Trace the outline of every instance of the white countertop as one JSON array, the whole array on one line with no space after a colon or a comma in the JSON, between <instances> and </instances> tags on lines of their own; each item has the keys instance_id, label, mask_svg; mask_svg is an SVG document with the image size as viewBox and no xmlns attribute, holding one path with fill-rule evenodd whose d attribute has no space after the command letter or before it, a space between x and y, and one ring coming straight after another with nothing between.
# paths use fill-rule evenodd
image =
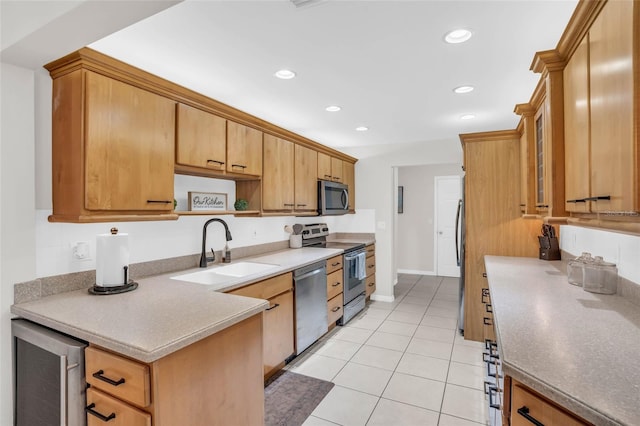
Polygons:
<instances>
[{"instance_id":1,"label":"white countertop","mask_svg":"<svg viewBox=\"0 0 640 426\"><path fill-rule=\"evenodd\" d=\"M114 295L90 295L86 289L58 294L37 300L11 306L11 312L16 315L144 362L152 362L254 315L269 307L265 300L220 293L290 271L297 268L341 254L341 249L303 248L283 250L265 255L243 258L236 261L252 261L279 265L266 273L231 279L226 287L214 291L209 286L173 280L169 277L203 269L198 268L136 280L140 286L135 291ZM212 269L224 265L213 265Z\"/></svg>"},{"instance_id":2,"label":"white countertop","mask_svg":"<svg viewBox=\"0 0 640 426\"><path fill-rule=\"evenodd\" d=\"M561 270L562 262L552 262L529 258L485 256L486 266L503 372L598 426L607 425L640 425L640 308L620 296L589 293L568 283L565 271Z\"/></svg>"}]
</instances>

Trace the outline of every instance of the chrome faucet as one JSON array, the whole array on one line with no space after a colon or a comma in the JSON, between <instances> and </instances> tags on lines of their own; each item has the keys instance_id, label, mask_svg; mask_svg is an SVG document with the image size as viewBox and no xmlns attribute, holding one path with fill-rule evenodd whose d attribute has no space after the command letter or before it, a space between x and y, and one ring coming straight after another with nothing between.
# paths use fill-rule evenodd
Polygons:
<instances>
[{"instance_id":1,"label":"chrome faucet","mask_svg":"<svg viewBox=\"0 0 640 426\"><path fill-rule=\"evenodd\" d=\"M203 227L202 242L202 249L199 267L206 268L208 263L215 261L215 252L211 248L212 256L207 258L205 244L206 246L206 236L207 226L212 222L220 222L224 226L226 234L226 242L233 240L230 232L228 226L224 220L217 218L213 218L206 221Z\"/></svg>"}]
</instances>

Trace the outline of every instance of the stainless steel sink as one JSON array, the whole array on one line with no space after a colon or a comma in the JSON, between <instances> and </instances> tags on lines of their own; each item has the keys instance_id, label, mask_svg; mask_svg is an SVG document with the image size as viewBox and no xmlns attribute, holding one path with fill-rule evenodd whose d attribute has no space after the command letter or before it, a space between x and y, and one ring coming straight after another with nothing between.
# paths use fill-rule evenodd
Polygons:
<instances>
[{"instance_id":1,"label":"stainless steel sink","mask_svg":"<svg viewBox=\"0 0 640 426\"><path fill-rule=\"evenodd\" d=\"M231 264L212 268L205 270L169 277L174 280L191 282L205 285L214 286L214 288L221 288L237 279L269 271L280 265L252 262L239 262Z\"/></svg>"}]
</instances>

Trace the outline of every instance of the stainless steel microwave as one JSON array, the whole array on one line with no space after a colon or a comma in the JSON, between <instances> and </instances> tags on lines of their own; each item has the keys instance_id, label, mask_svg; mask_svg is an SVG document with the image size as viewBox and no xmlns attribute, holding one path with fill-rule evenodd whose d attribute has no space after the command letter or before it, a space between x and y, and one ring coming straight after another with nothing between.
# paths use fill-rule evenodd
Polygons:
<instances>
[{"instance_id":1,"label":"stainless steel microwave","mask_svg":"<svg viewBox=\"0 0 640 426\"><path fill-rule=\"evenodd\" d=\"M318 181L318 213L321 215L341 215L349 212L349 201L348 186L342 183L327 181Z\"/></svg>"}]
</instances>

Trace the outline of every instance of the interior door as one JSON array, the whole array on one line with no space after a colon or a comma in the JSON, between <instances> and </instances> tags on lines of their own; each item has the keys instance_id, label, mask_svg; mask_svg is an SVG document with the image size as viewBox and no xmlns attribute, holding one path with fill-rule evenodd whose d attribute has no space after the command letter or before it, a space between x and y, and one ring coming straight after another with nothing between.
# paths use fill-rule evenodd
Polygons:
<instances>
[{"instance_id":1,"label":"interior door","mask_svg":"<svg viewBox=\"0 0 640 426\"><path fill-rule=\"evenodd\" d=\"M460 176L437 176L435 179L435 201L436 219L435 223L436 267L436 274L440 276L460 277L460 269L457 263L456 246L456 213L461 195L461 183Z\"/></svg>"}]
</instances>

